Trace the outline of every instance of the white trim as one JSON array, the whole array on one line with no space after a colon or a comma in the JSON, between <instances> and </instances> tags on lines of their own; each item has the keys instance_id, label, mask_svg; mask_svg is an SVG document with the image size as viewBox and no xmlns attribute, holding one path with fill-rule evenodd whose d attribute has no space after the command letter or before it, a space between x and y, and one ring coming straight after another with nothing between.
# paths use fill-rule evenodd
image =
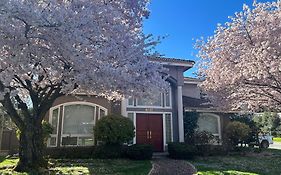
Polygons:
<instances>
[{"instance_id":1,"label":"white trim","mask_svg":"<svg viewBox=\"0 0 281 175\"><path fill-rule=\"evenodd\" d=\"M165 120L166 122L165 118L165 114L170 114L171 116L171 129L172 129L173 122L172 121L173 119L172 112L156 112L152 111L154 112L146 111L128 111L127 114L129 113L133 113L134 119L134 123L135 129L136 131L136 118L137 114L158 114L162 115L162 125L163 131L162 129L163 139L162 137L163 143L163 151L166 151L166 145L167 147L166 140L166 133ZM133 143L136 144L136 133L135 131L135 135ZM173 130L171 130L171 137L173 143Z\"/></svg>"},{"instance_id":2,"label":"white trim","mask_svg":"<svg viewBox=\"0 0 281 175\"><path fill-rule=\"evenodd\" d=\"M73 102L69 102L61 104L60 104L62 107L62 115L61 132L60 130L61 134L60 141L60 146L78 146L78 141L79 137L92 137L93 139L94 135L92 134L63 134L64 117L65 107L71 105L85 105L94 107L94 116L93 122L94 120L94 125L95 125L97 121L96 122L97 117L99 121L100 117L100 109L104 110L105 111L105 115L107 115L108 110L105 108L97 104L89 102L77 101ZM69 136L77 137L77 141L76 145L62 145L62 138ZM96 116L97 112L97 107L99 107L98 116Z\"/></svg>"},{"instance_id":3,"label":"white trim","mask_svg":"<svg viewBox=\"0 0 281 175\"><path fill-rule=\"evenodd\" d=\"M47 146L50 147L57 147L58 137L59 130L59 126L60 110L60 106L54 106L56 107L51 107L49 111L49 123L52 125L53 116L52 115L54 110L58 109L57 124L57 133L55 134L50 134L50 137L47 142ZM56 138L56 142L55 145L50 145L50 141L51 137L55 137Z\"/></svg>"},{"instance_id":4,"label":"white trim","mask_svg":"<svg viewBox=\"0 0 281 175\"><path fill-rule=\"evenodd\" d=\"M218 127L218 133L211 133L215 136L219 136L220 142L222 138L221 129L221 125L220 116L212 113L201 113L199 117L204 116L208 116L209 118L209 116L213 117L217 119Z\"/></svg>"},{"instance_id":5,"label":"white trim","mask_svg":"<svg viewBox=\"0 0 281 175\"><path fill-rule=\"evenodd\" d=\"M184 142L184 129L183 114L183 106L182 91L182 86L177 86L177 96L178 104L177 102L178 106L178 121L179 137L179 142Z\"/></svg>"},{"instance_id":6,"label":"white trim","mask_svg":"<svg viewBox=\"0 0 281 175\"><path fill-rule=\"evenodd\" d=\"M162 61L163 60L159 61L161 60L157 61L153 60L150 62L155 62L159 64L159 63L163 65L175 66L179 66L191 68L194 66L194 63L183 63L169 62L164 60Z\"/></svg>"},{"instance_id":7,"label":"white trim","mask_svg":"<svg viewBox=\"0 0 281 175\"><path fill-rule=\"evenodd\" d=\"M139 108L141 109L146 108L163 109L172 109L172 90L170 86L169 88L169 97L170 105L168 106L166 106L167 99L166 97L166 93L160 93L160 105L158 106L153 106L143 105L139 105L138 102L139 99L137 98L132 98L133 102L133 104L131 105L129 105L129 99L126 99L126 104L125 102L127 108Z\"/></svg>"},{"instance_id":8,"label":"white trim","mask_svg":"<svg viewBox=\"0 0 281 175\"><path fill-rule=\"evenodd\" d=\"M121 114L122 116L126 116L127 118L126 113L126 106L128 105L127 101L129 100L123 99L121 101Z\"/></svg>"}]
</instances>

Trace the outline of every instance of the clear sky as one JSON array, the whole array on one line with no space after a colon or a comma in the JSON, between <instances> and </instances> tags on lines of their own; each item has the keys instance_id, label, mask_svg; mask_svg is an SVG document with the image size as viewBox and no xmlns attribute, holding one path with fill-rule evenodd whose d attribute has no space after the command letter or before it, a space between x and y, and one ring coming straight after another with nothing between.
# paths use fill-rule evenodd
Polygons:
<instances>
[{"instance_id":1,"label":"clear sky","mask_svg":"<svg viewBox=\"0 0 281 175\"><path fill-rule=\"evenodd\" d=\"M147 34L151 33L155 36L168 36L155 49L166 57L172 57L192 60L196 61L196 51L193 47L195 40L200 38L202 36L205 38L213 35L218 23L224 24L228 20L228 16L233 16L235 12L241 11L243 4L251 5L254 0L151 0L151 4L149 6L150 12L151 10L150 18L145 21L144 26L144 32ZM185 76L194 76L192 73L197 70L192 69L186 72ZM258 2L265 2L271 0L258 0Z\"/></svg>"}]
</instances>

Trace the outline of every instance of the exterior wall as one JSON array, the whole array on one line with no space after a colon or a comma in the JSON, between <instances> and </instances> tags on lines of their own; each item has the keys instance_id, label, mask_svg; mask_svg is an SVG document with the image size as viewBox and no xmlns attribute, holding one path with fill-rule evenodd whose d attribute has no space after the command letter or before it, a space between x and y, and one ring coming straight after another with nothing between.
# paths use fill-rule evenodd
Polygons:
<instances>
[{"instance_id":1,"label":"exterior wall","mask_svg":"<svg viewBox=\"0 0 281 175\"><path fill-rule=\"evenodd\" d=\"M187 84L185 83L183 87L183 96L191 97L193 98L200 99L200 90L197 85L198 84Z\"/></svg>"}]
</instances>

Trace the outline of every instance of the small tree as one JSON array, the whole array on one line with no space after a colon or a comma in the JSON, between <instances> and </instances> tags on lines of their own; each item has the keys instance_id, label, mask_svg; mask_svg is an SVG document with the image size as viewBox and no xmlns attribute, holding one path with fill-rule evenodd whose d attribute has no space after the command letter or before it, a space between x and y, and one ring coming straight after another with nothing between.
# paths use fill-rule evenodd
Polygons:
<instances>
[{"instance_id":1,"label":"small tree","mask_svg":"<svg viewBox=\"0 0 281 175\"><path fill-rule=\"evenodd\" d=\"M254 116L254 120L261 130L261 131L265 133L270 133L271 131L274 136L275 136L281 131L279 131L281 124L281 120L277 113L271 112L265 112L265 113L257 115Z\"/></svg>"},{"instance_id":2,"label":"small tree","mask_svg":"<svg viewBox=\"0 0 281 175\"><path fill-rule=\"evenodd\" d=\"M241 143L245 142L248 138L251 131L250 127L244 123L237 121L233 121L227 124L225 131L226 129L226 135L230 143L233 147L237 146L240 142Z\"/></svg>"},{"instance_id":3,"label":"small tree","mask_svg":"<svg viewBox=\"0 0 281 175\"><path fill-rule=\"evenodd\" d=\"M104 117L97 122L94 128L95 141L96 140L101 141L108 145L119 145L127 142L127 143L131 141L134 137L134 125L132 121L128 118L124 117L120 115L110 115Z\"/></svg>"}]
</instances>

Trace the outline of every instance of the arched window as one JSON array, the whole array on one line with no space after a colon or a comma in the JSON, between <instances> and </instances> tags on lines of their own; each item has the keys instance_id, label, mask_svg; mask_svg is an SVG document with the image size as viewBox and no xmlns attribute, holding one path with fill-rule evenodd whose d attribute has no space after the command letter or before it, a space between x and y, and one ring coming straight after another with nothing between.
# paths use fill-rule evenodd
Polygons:
<instances>
[{"instance_id":1,"label":"arched window","mask_svg":"<svg viewBox=\"0 0 281 175\"><path fill-rule=\"evenodd\" d=\"M221 139L220 118L219 116L214 114L208 113L203 113L199 115L197 125L198 123L198 131L206 131L211 133L218 138Z\"/></svg>"},{"instance_id":2,"label":"arched window","mask_svg":"<svg viewBox=\"0 0 281 175\"><path fill-rule=\"evenodd\" d=\"M57 146L58 134L60 132L60 142L61 146L86 146L94 144L93 132L93 128L97 120L106 115L107 115L107 109L98 105L92 103L84 102L71 102L69 103L65 103L60 106L55 107L51 108L50 113L50 118L49 120L53 127L56 128L52 134L49 140L49 146ZM58 131L58 125L60 121L60 131ZM60 115L60 110L61 108L62 114ZM61 116L61 121L58 117Z\"/></svg>"}]
</instances>

